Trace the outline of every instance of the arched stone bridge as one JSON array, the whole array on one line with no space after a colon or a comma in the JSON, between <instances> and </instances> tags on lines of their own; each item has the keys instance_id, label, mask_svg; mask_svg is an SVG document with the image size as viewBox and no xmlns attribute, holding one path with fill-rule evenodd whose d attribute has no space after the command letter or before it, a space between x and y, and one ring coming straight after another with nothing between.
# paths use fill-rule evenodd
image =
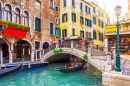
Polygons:
<instances>
[{"instance_id":1,"label":"arched stone bridge","mask_svg":"<svg viewBox=\"0 0 130 86\"><path fill-rule=\"evenodd\" d=\"M81 58L84 58L82 57L88 53L74 48L60 48L64 50L65 51L58 53L61 54L69 54L77 56ZM55 53L53 53L53 50L51 50L45 54L44 54L43 58L45 62L48 58L49 58L55 55ZM56 48L56 50L59 50L59 48Z\"/></svg>"},{"instance_id":2,"label":"arched stone bridge","mask_svg":"<svg viewBox=\"0 0 130 86\"><path fill-rule=\"evenodd\" d=\"M98 69L103 72L105 71L109 71L109 73L112 69L112 66L115 66L115 52L114 54L115 50L115 49L112 50L113 54L109 53L107 49L109 48L97 48L94 46L90 45L86 47L85 46L83 43L80 44L76 42L75 44L72 40L70 43L62 44L56 43L55 47L51 48L54 49L59 50L60 48L64 50L65 51L61 52L58 54L56 55L60 55L59 57L65 57L63 56L68 54L73 55L74 55L78 57L83 58L84 55L88 55L88 62L90 63ZM55 56L56 54L52 52L54 51L52 50L50 50L50 47L48 51L44 51L43 54L42 58L45 62L46 61L51 58L51 59L55 59L56 60L59 56ZM56 57L57 57L56 59L55 57ZM114 59L111 59L112 58Z\"/></svg>"}]
</instances>

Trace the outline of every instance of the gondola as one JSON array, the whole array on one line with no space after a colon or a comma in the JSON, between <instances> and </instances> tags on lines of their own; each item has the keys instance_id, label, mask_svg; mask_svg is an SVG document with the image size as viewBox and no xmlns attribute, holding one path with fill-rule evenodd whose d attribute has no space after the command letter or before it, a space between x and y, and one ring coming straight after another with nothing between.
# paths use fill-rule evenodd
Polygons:
<instances>
[{"instance_id":1,"label":"gondola","mask_svg":"<svg viewBox=\"0 0 130 86\"><path fill-rule=\"evenodd\" d=\"M20 70L23 66L23 61L22 59L22 63L18 65L4 69L1 69L0 72L0 77L1 77L14 72Z\"/></svg>"},{"instance_id":2,"label":"gondola","mask_svg":"<svg viewBox=\"0 0 130 86\"><path fill-rule=\"evenodd\" d=\"M65 73L68 73L80 70L81 69L83 69L85 64L83 66L72 68L66 67L68 68L55 68L55 70Z\"/></svg>"}]
</instances>

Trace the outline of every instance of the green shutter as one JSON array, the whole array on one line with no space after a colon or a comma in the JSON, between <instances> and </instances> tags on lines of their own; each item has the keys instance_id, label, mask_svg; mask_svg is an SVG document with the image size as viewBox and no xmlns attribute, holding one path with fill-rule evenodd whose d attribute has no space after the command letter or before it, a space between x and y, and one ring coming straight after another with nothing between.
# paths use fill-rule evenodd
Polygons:
<instances>
[{"instance_id":1,"label":"green shutter","mask_svg":"<svg viewBox=\"0 0 130 86\"><path fill-rule=\"evenodd\" d=\"M74 14L74 20L76 23L76 14Z\"/></svg>"},{"instance_id":2,"label":"green shutter","mask_svg":"<svg viewBox=\"0 0 130 86\"><path fill-rule=\"evenodd\" d=\"M92 21L90 19L90 27L92 27Z\"/></svg>"},{"instance_id":3,"label":"green shutter","mask_svg":"<svg viewBox=\"0 0 130 86\"><path fill-rule=\"evenodd\" d=\"M39 18L35 17L35 31L38 31L38 19Z\"/></svg>"},{"instance_id":4,"label":"green shutter","mask_svg":"<svg viewBox=\"0 0 130 86\"><path fill-rule=\"evenodd\" d=\"M94 36L95 32L93 30L93 38L94 40Z\"/></svg>"},{"instance_id":5,"label":"green shutter","mask_svg":"<svg viewBox=\"0 0 130 86\"><path fill-rule=\"evenodd\" d=\"M80 17L80 25L81 23L81 15Z\"/></svg>"},{"instance_id":6,"label":"green shutter","mask_svg":"<svg viewBox=\"0 0 130 86\"><path fill-rule=\"evenodd\" d=\"M64 37L64 30L62 30L62 37Z\"/></svg>"},{"instance_id":7,"label":"green shutter","mask_svg":"<svg viewBox=\"0 0 130 86\"><path fill-rule=\"evenodd\" d=\"M64 14L62 14L62 22L64 22Z\"/></svg>"},{"instance_id":8,"label":"green shutter","mask_svg":"<svg viewBox=\"0 0 130 86\"><path fill-rule=\"evenodd\" d=\"M95 33L95 40L97 40L96 30Z\"/></svg>"},{"instance_id":9,"label":"green shutter","mask_svg":"<svg viewBox=\"0 0 130 86\"><path fill-rule=\"evenodd\" d=\"M66 23L67 21L67 12L66 14Z\"/></svg>"},{"instance_id":10,"label":"green shutter","mask_svg":"<svg viewBox=\"0 0 130 86\"><path fill-rule=\"evenodd\" d=\"M95 18L95 25L96 23L96 16Z\"/></svg>"},{"instance_id":11,"label":"green shutter","mask_svg":"<svg viewBox=\"0 0 130 86\"><path fill-rule=\"evenodd\" d=\"M72 14L72 22L73 20L73 12Z\"/></svg>"},{"instance_id":12,"label":"green shutter","mask_svg":"<svg viewBox=\"0 0 130 86\"><path fill-rule=\"evenodd\" d=\"M84 37L84 30L83 32L83 39Z\"/></svg>"},{"instance_id":13,"label":"green shutter","mask_svg":"<svg viewBox=\"0 0 130 86\"><path fill-rule=\"evenodd\" d=\"M58 36L61 36L61 30L62 29L58 28Z\"/></svg>"},{"instance_id":14,"label":"green shutter","mask_svg":"<svg viewBox=\"0 0 130 86\"><path fill-rule=\"evenodd\" d=\"M39 32L41 32L41 19L39 19Z\"/></svg>"},{"instance_id":15,"label":"green shutter","mask_svg":"<svg viewBox=\"0 0 130 86\"><path fill-rule=\"evenodd\" d=\"M54 35L53 34L53 23L50 23L50 34Z\"/></svg>"},{"instance_id":16,"label":"green shutter","mask_svg":"<svg viewBox=\"0 0 130 86\"><path fill-rule=\"evenodd\" d=\"M55 28L55 35L57 35L56 26Z\"/></svg>"}]
</instances>

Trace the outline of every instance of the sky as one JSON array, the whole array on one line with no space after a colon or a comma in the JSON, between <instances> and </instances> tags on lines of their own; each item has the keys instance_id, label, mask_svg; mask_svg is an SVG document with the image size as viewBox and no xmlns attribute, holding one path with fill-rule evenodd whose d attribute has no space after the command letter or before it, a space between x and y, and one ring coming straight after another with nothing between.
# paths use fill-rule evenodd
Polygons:
<instances>
[{"instance_id":1,"label":"sky","mask_svg":"<svg viewBox=\"0 0 130 86\"><path fill-rule=\"evenodd\" d=\"M88 1L92 1L96 3L97 2L98 2L98 6L102 8L102 3L105 2L106 6L106 10L105 8L106 12L109 12L110 20L111 23L114 19L115 23L117 21L117 17L115 15L115 9L114 8L118 5L119 5L123 8L121 8L121 13L120 17L124 16L127 12L128 14L128 0L85 0Z\"/></svg>"}]
</instances>

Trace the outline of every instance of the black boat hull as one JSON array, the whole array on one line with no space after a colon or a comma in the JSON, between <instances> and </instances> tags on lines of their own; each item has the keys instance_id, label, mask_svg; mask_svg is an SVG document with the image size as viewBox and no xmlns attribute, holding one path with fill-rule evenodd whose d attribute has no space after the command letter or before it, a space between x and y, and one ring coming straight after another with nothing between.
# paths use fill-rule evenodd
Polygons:
<instances>
[{"instance_id":1,"label":"black boat hull","mask_svg":"<svg viewBox=\"0 0 130 86\"><path fill-rule=\"evenodd\" d=\"M77 71L84 68L84 66L79 66L81 67L71 68L65 68L67 69L63 68L55 68L55 70L65 73L68 73Z\"/></svg>"}]
</instances>

